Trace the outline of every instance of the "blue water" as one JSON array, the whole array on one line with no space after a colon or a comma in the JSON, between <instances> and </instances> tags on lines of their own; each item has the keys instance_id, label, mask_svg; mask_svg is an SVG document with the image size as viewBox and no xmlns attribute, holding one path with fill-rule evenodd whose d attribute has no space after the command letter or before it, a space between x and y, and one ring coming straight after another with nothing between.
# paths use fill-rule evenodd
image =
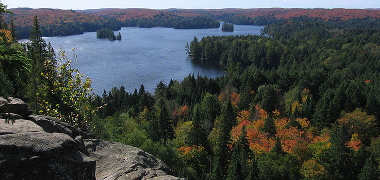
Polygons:
<instances>
[{"instance_id":1,"label":"blue water","mask_svg":"<svg viewBox=\"0 0 380 180\"><path fill-rule=\"evenodd\" d=\"M161 81L168 82L172 79L181 80L188 75L192 73L210 77L216 77L224 75L223 71L217 68L204 67L192 64L187 57L185 50L186 43L191 41L195 36L200 39L206 36L217 36L258 34L262 31L262 26L243 26L235 25L235 32L223 32L219 29L195 29L185 30L166 28L123 28L120 30L122 37L122 41L113 41L96 39L96 32L85 33L81 35L77 35L61 37L48 37L44 39L51 43L55 49L63 50L72 58L74 53L77 57L74 63L79 69L83 73L92 79L94 92L100 95L104 90L108 90L114 87L124 86L127 90L132 91L143 83L146 90L153 92L157 84Z\"/></svg>"}]
</instances>

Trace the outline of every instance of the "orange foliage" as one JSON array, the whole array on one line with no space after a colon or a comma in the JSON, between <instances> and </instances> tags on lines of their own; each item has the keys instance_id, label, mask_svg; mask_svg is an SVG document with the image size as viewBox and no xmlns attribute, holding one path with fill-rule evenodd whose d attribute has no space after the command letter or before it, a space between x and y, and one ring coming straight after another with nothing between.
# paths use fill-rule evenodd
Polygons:
<instances>
[{"instance_id":1,"label":"orange foliage","mask_svg":"<svg viewBox=\"0 0 380 180\"><path fill-rule=\"evenodd\" d=\"M350 141L346 143L346 146L354 150L354 151L358 151L360 149L361 145L361 140L359 139L359 135L356 133L354 133L354 135L353 133Z\"/></svg>"},{"instance_id":2,"label":"orange foliage","mask_svg":"<svg viewBox=\"0 0 380 180\"><path fill-rule=\"evenodd\" d=\"M256 114L256 119L260 119L264 120L268 118L268 113L258 105L256 105L255 108L256 113L255 116Z\"/></svg>"},{"instance_id":3,"label":"orange foliage","mask_svg":"<svg viewBox=\"0 0 380 180\"><path fill-rule=\"evenodd\" d=\"M239 111L237 118L237 122L239 123L245 120L249 120L250 112L245 110L244 110L240 112Z\"/></svg>"},{"instance_id":4,"label":"orange foliage","mask_svg":"<svg viewBox=\"0 0 380 180\"><path fill-rule=\"evenodd\" d=\"M248 129L247 130L247 137L249 141L250 148L257 153L268 152L274 147L275 143L276 142L274 138L269 138L266 133L264 133L255 128L250 128Z\"/></svg>"},{"instance_id":5,"label":"orange foliage","mask_svg":"<svg viewBox=\"0 0 380 180\"><path fill-rule=\"evenodd\" d=\"M184 155L186 155L193 151L199 151L197 152L204 151L204 147L202 146L192 145L194 146L183 146L179 148L178 147L178 151Z\"/></svg>"},{"instance_id":6,"label":"orange foliage","mask_svg":"<svg viewBox=\"0 0 380 180\"><path fill-rule=\"evenodd\" d=\"M247 127L251 125L251 122L247 120L242 120L237 126L233 127L233 129L231 131L231 138L233 142L235 142L240 138L242 131L244 127L247 129Z\"/></svg>"},{"instance_id":7,"label":"orange foliage","mask_svg":"<svg viewBox=\"0 0 380 180\"><path fill-rule=\"evenodd\" d=\"M181 107L179 113L180 116L183 116L188 114L188 111L189 109L187 105L185 105Z\"/></svg>"},{"instance_id":8,"label":"orange foliage","mask_svg":"<svg viewBox=\"0 0 380 180\"><path fill-rule=\"evenodd\" d=\"M373 81L369 80L365 80L364 82L367 84L371 83Z\"/></svg>"},{"instance_id":9,"label":"orange foliage","mask_svg":"<svg viewBox=\"0 0 380 180\"><path fill-rule=\"evenodd\" d=\"M237 106L240 101L240 95L238 93L234 92L232 92L229 96L229 100L230 100L232 105L235 107L237 107ZM218 99L220 102L227 101L228 99L228 92L226 95L226 92L221 92L218 97Z\"/></svg>"},{"instance_id":10,"label":"orange foliage","mask_svg":"<svg viewBox=\"0 0 380 180\"><path fill-rule=\"evenodd\" d=\"M330 136L329 134L325 132L326 133L322 133L320 136L316 136L312 139L312 143L324 142L328 142L330 140Z\"/></svg>"},{"instance_id":11,"label":"orange foliage","mask_svg":"<svg viewBox=\"0 0 380 180\"><path fill-rule=\"evenodd\" d=\"M305 139L303 136L304 132L294 127L288 127L290 128L281 129L277 130L276 137L280 139L281 140L281 144L284 152L291 153L292 153L297 144L303 141L305 141Z\"/></svg>"},{"instance_id":12,"label":"orange foliage","mask_svg":"<svg viewBox=\"0 0 380 180\"><path fill-rule=\"evenodd\" d=\"M240 95L238 93L234 92L232 92L230 97L231 103L233 106L237 107L238 103L240 102Z\"/></svg>"},{"instance_id":13,"label":"orange foliage","mask_svg":"<svg viewBox=\"0 0 380 180\"><path fill-rule=\"evenodd\" d=\"M277 131L285 128L286 126L290 121L288 118L282 118L275 121L275 126L277 130Z\"/></svg>"},{"instance_id":14,"label":"orange foliage","mask_svg":"<svg viewBox=\"0 0 380 180\"><path fill-rule=\"evenodd\" d=\"M380 18L380 11L378 10L355 9L291 9L271 8L265 9L256 9L246 10L248 11L241 14L246 16L253 17L251 18L262 16L273 16L278 19L291 19L291 18L304 16L314 18L320 18L325 20L334 19L348 20L353 19L361 19L369 17L376 18Z\"/></svg>"}]
</instances>

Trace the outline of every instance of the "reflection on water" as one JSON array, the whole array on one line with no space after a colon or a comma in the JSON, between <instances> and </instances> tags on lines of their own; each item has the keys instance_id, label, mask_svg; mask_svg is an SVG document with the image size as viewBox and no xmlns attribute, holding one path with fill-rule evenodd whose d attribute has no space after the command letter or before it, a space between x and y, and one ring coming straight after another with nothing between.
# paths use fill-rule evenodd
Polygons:
<instances>
[{"instance_id":1,"label":"reflection on water","mask_svg":"<svg viewBox=\"0 0 380 180\"><path fill-rule=\"evenodd\" d=\"M44 39L51 43L55 49L61 49L67 52L71 52L75 47L75 53L78 57L75 64L81 72L89 76L93 81L93 87L95 92L99 94L104 90L108 90L116 86L124 86L127 90L131 91L143 84L148 91L153 92L157 84L161 81L169 82L171 79L180 80L190 74L206 76L213 78L221 76L224 74L222 70L214 65L201 65L193 64L187 57L185 50L186 43L189 42L196 36L200 38L207 36L217 36L236 35L259 34L262 29L260 26L235 26L235 32L221 32L220 29L192 29L182 30L167 28L122 28L121 33L122 37L122 41L112 41L96 39L96 33L92 32L79 35L60 37L50 37Z\"/></svg>"}]
</instances>

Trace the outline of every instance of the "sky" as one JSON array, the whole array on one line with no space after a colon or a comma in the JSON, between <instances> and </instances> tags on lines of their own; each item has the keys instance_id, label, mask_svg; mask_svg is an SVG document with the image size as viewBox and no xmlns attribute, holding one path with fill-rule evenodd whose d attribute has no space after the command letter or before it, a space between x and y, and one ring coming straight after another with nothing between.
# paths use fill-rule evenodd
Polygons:
<instances>
[{"instance_id":1,"label":"sky","mask_svg":"<svg viewBox=\"0 0 380 180\"><path fill-rule=\"evenodd\" d=\"M273 7L292 8L348 8L352 9L367 8L380 8L380 0L0 0L8 6L8 8L26 7L33 8L47 8L68 9L72 9L76 10L81 9L115 8L140 8L163 9L172 8L195 9L209 9L232 8L269 8Z\"/></svg>"}]
</instances>

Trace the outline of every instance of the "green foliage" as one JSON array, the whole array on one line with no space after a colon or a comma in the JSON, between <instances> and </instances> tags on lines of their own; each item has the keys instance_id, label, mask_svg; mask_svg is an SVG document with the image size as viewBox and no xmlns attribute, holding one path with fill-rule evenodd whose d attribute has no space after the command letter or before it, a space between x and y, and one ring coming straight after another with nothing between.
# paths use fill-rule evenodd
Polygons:
<instances>
[{"instance_id":1,"label":"green foliage","mask_svg":"<svg viewBox=\"0 0 380 180\"><path fill-rule=\"evenodd\" d=\"M108 29L101 29L97 31L97 38L100 39L107 39L111 41L120 40L121 40L121 36L120 31L116 36L113 31L114 30Z\"/></svg>"},{"instance_id":2,"label":"green foliage","mask_svg":"<svg viewBox=\"0 0 380 180\"><path fill-rule=\"evenodd\" d=\"M255 102L261 106L262 108L268 112L271 112L275 110L278 106L280 103L280 93L278 87L274 85L263 85L258 88L258 91L254 101Z\"/></svg>"},{"instance_id":3,"label":"green foliage","mask_svg":"<svg viewBox=\"0 0 380 180\"><path fill-rule=\"evenodd\" d=\"M95 108L92 107L91 101L92 97L91 80L80 73L78 69L74 68L71 60L67 58L64 52L61 52L56 66L53 64L50 72L46 71L42 74L44 84L40 85L39 90L40 88L39 94L40 98L38 101L40 109L39 113L57 117L64 121L77 127L86 129L91 128L91 122L95 112Z\"/></svg>"}]
</instances>

